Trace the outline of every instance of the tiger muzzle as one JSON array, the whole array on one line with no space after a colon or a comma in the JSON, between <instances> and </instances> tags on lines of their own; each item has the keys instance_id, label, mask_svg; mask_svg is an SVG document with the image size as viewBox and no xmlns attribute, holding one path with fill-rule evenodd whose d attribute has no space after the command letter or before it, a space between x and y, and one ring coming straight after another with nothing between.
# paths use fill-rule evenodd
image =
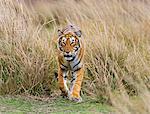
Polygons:
<instances>
[{"instance_id":1,"label":"tiger muzzle","mask_svg":"<svg viewBox=\"0 0 150 114\"><path fill-rule=\"evenodd\" d=\"M74 60L75 56L74 56L70 54L64 54L64 58L68 61L70 61Z\"/></svg>"}]
</instances>

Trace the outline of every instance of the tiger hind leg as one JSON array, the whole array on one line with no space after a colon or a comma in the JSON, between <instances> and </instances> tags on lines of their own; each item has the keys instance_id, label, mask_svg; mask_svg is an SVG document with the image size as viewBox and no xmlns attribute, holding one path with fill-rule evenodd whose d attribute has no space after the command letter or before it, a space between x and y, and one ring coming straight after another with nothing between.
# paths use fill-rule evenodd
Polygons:
<instances>
[{"instance_id":1,"label":"tiger hind leg","mask_svg":"<svg viewBox=\"0 0 150 114\"><path fill-rule=\"evenodd\" d=\"M72 77L71 84L70 92L69 99L76 102L82 102L82 99L80 95L81 86L83 78L84 71L82 67L81 69L77 70L77 71L72 73Z\"/></svg>"}]
</instances>

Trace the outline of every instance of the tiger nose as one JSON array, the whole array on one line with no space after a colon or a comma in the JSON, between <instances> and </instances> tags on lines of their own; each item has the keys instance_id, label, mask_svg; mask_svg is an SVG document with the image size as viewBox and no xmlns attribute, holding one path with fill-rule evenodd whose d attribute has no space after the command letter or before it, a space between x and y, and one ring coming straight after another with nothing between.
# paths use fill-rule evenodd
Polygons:
<instances>
[{"instance_id":1,"label":"tiger nose","mask_svg":"<svg viewBox=\"0 0 150 114\"><path fill-rule=\"evenodd\" d=\"M72 53L70 51L67 51L64 53L68 55Z\"/></svg>"}]
</instances>

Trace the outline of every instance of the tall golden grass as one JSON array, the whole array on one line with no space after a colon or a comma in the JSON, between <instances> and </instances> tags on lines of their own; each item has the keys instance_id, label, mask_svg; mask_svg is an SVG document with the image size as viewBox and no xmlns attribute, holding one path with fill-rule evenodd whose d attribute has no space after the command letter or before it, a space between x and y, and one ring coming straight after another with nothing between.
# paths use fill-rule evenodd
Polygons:
<instances>
[{"instance_id":1,"label":"tall golden grass","mask_svg":"<svg viewBox=\"0 0 150 114\"><path fill-rule=\"evenodd\" d=\"M88 95L102 103L108 103L115 107L118 113L124 113L126 114L131 113L138 114L150 113L150 38L150 1L148 0L73 0L65 0L59 1L55 0L45 1L37 1L31 4L30 0L26 6L26 1L4 0L0 2L0 94L16 94L25 92L26 93L37 95L46 94L50 94L57 89L57 83L54 77L54 73L57 72L56 51L57 29L63 27L69 22L76 24L81 27L83 34L83 38L86 45L85 62L86 71L82 91L82 95Z\"/></svg>"}]
</instances>

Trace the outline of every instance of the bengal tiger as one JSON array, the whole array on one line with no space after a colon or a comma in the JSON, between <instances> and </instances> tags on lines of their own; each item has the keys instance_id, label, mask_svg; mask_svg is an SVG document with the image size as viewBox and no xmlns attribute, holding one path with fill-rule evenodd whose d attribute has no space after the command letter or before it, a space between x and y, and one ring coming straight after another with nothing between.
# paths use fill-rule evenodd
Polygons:
<instances>
[{"instance_id":1,"label":"bengal tiger","mask_svg":"<svg viewBox=\"0 0 150 114\"><path fill-rule=\"evenodd\" d=\"M81 102L82 100L81 96L80 95L81 86L83 78L84 72L84 66L83 62L84 54L84 46L83 41L81 37L82 33L80 29L76 26L72 24L70 24L61 30L59 28L58 33L58 81L59 87L61 91L61 95L64 97L68 98L69 100L77 102ZM67 84L67 80L68 74L69 70L71 74L71 81L70 88L68 88Z\"/></svg>"}]
</instances>

